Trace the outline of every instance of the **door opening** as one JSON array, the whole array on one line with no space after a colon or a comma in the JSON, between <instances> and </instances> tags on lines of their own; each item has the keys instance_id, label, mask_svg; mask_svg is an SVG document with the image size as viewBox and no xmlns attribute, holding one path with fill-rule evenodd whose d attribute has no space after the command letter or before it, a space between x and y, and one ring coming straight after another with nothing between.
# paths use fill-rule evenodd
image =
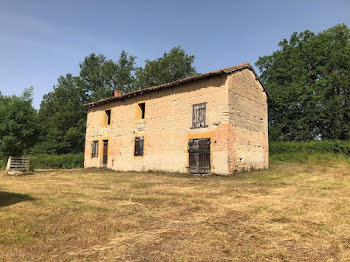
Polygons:
<instances>
[{"instance_id":1,"label":"door opening","mask_svg":"<svg viewBox=\"0 0 350 262\"><path fill-rule=\"evenodd\" d=\"M210 173L211 169L210 162L210 138L204 138L202 139L193 139L189 140L188 150L189 154L189 172L192 173L197 173L201 174Z\"/></svg>"},{"instance_id":2,"label":"door opening","mask_svg":"<svg viewBox=\"0 0 350 262\"><path fill-rule=\"evenodd\" d=\"M103 153L102 166L106 168L107 167L108 159L108 140L103 140Z\"/></svg>"}]
</instances>

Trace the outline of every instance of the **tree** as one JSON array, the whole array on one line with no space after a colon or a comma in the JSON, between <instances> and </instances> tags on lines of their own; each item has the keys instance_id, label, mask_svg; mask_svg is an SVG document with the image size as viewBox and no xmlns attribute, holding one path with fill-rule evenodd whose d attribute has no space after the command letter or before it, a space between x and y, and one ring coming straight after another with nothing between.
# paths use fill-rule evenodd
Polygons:
<instances>
[{"instance_id":1,"label":"tree","mask_svg":"<svg viewBox=\"0 0 350 262\"><path fill-rule=\"evenodd\" d=\"M37 112L32 106L32 100L33 88L31 87L24 91L23 95L19 97L17 96L2 96L0 93L0 159L5 159L9 156L20 156L25 153L27 153L29 148L35 144L38 135L37 116Z\"/></svg>"},{"instance_id":2,"label":"tree","mask_svg":"<svg viewBox=\"0 0 350 262\"><path fill-rule=\"evenodd\" d=\"M40 128L41 132L40 137L40 143L36 145L32 152L36 153L48 153L52 154L75 153L82 152L84 147L84 139L86 119L86 111L83 106L86 101L84 90L77 85L79 78L69 74L65 76L60 76L58 79L58 84L54 86L54 90L44 96L40 106L39 114Z\"/></svg>"},{"instance_id":3,"label":"tree","mask_svg":"<svg viewBox=\"0 0 350 262\"><path fill-rule=\"evenodd\" d=\"M130 56L123 50L117 63L116 64L117 69L116 72L117 72L115 82L114 90L119 90L124 92L124 93L132 91L134 88L134 83L135 79L134 77L134 73L136 69L135 65L135 61L136 57L134 56Z\"/></svg>"},{"instance_id":4,"label":"tree","mask_svg":"<svg viewBox=\"0 0 350 262\"><path fill-rule=\"evenodd\" d=\"M271 140L300 141L306 141L316 139L350 139L350 30L346 25L342 24L316 34L307 30L300 33L293 33L289 40L284 39L279 43L280 49L267 56L261 57L256 63L261 73L261 78L271 95L268 99L269 107L269 131Z\"/></svg>"},{"instance_id":5,"label":"tree","mask_svg":"<svg viewBox=\"0 0 350 262\"><path fill-rule=\"evenodd\" d=\"M110 59L108 59L103 55L89 54L80 65L80 76L78 84L85 92L86 102L94 101L106 98L112 96L113 90L117 89L126 92L131 91L134 80L132 73L135 69L135 61L136 57L130 56L123 50L117 63Z\"/></svg>"},{"instance_id":6,"label":"tree","mask_svg":"<svg viewBox=\"0 0 350 262\"><path fill-rule=\"evenodd\" d=\"M152 61L146 60L145 68L139 67L136 71L136 77L135 88L142 88L159 85L165 83L173 81L190 76L195 75L197 70L193 67L194 57L193 55L187 55L184 49L179 46L171 49L169 53L164 53L163 57L157 59Z\"/></svg>"}]
</instances>

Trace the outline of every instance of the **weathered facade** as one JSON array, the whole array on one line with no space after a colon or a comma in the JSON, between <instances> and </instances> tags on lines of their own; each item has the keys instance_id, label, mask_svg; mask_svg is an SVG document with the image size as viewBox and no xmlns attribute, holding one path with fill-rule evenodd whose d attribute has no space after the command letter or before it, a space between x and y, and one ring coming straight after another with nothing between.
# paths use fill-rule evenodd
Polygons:
<instances>
[{"instance_id":1,"label":"weathered facade","mask_svg":"<svg viewBox=\"0 0 350 262\"><path fill-rule=\"evenodd\" d=\"M88 104L85 152L85 167L105 167L122 171L160 170L178 172L230 174L242 170L268 168L268 143L267 94L253 69L247 62L237 66L191 77L154 87L148 88L125 94L116 93L114 97Z\"/></svg>"}]
</instances>

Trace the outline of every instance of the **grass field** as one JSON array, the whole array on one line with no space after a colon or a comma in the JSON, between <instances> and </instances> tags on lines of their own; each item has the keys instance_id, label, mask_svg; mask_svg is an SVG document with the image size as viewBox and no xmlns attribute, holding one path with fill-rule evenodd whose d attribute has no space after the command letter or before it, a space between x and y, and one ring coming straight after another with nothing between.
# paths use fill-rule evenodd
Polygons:
<instances>
[{"instance_id":1,"label":"grass field","mask_svg":"<svg viewBox=\"0 0 350 262\"><path fill-rule=\"evenodd\" d=\"M350 261L350 162L340 160L321 160L302 163L274 163L269 170L240 174L230 177L207 176L203 177L174 174L150 173L121 173L97 170L77 170L38 172L33 175L12 177L0 176L0 261L102 261L281 261Z\"/></svg>"}]
</instances>

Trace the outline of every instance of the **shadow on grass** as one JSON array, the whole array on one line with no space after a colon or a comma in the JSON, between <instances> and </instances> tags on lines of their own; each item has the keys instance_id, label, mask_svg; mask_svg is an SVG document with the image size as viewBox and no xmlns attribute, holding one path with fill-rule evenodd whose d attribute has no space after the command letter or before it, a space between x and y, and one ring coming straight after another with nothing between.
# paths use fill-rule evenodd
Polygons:
<instances>
[{"instance_id":1,"label":"shadow on grass","mask_svg":"<svg viewBox=\"0 0 350 262\"><path fill-rule=\"evenodd\" d=\"M0 191L0 208L14 204L24 201L32 201L36 199L27 194L12 193L8 192Z\"/></svg>"}]
</instances>

